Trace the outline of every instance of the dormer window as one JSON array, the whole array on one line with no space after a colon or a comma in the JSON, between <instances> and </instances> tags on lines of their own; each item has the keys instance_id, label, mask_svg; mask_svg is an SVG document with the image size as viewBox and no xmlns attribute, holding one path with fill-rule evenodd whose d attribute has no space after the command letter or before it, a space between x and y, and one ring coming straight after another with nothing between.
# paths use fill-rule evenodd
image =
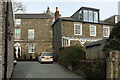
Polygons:
<instances>
[{"instance_id":1,"label":"dormer window","mask_svg":"<svg viewBox=\"0 0 120 80\"><path fill-rule=\"evenodd\" d=\"M90 11L89 9L89 22L93 22L93 11Z\"/></svg>"},{"instance_id":2,"label":"dormer window","mask_svg":"<svg viewBox=\"0 0 120 80\"><path fill-rule=\"evenodd\" d=\"M88 21L88 10L83 10L83 19L84 21Z\"/></svg>"},{"instance_id":3,"label":"dormer window","mask_svg":"<svg viewBox=\"0 0 120 80\"><path fill-rule=\"evenodd\" d=\"M98 23L98 12L94 12L94 22Z\"/></svg>"},{"instance_id":4,"label":"dormer window","mask_svg":"<svg viewBox=\"0 0 120 80\"><path fill-rule=\"evenodd\" d=\"M86 22L98 23L99 21L99 9L92 8L86 7L82 7L70 17L72 17L72 18L80 20Z\"/></svg>"},{"instance_id":5,"label":"dormer window","mask_svg":"<svg viewBox=\"0 0 120 80\"><path fill-rule=\"evenodd\" d=\"M83 21L89 22L93 22L98 23L98 12L90 10L83 10Z\"/></svg>"}]
</instances>

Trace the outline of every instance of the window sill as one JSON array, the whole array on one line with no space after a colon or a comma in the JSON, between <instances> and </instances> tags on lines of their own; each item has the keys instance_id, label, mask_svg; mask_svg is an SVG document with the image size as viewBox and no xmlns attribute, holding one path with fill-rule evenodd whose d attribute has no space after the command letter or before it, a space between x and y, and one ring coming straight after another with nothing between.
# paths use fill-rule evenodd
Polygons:
<instances>
[{"instance_id":1,"label":"window sill","mask_svg":"<svg viewBox=\"0 0 120 80\"><path fill-rule=\"evenodd\" d=\"M73 34L76 35L81 35L82 37L82 34Z\"/></svg>"}]
</instances>

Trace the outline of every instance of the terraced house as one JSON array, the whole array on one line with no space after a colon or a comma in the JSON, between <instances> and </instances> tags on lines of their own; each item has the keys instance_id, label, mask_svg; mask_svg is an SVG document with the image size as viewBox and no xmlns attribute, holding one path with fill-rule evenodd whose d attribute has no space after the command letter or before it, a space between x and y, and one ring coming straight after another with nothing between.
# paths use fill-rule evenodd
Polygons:
<instances>
[{"instance_id":1,"label":"terraced house","mask_svg":"<svg viewBox=\"0 0 120 80\"><path fill-rule=\"evenodd\" d=\"M99 14L99 9L92 8L86 7L82 7L74 13L71 17L66 17L58 18L52 26L53 32L53 52L57 57L57 54L60 48L63 47L67 47L73 45L79 44L84 45L88 43L94 42L100 40L108 38L113 27L113 24L102 22L100 22L100 16L99 18L100 12Z\"/></svg>"},{"instance_id":2,"label":"terraced house","mask_svg":"<svg viewBox=\"0 0 120 80\"><path fill-rule=\"evenodd\" d=\"M32 58L32 59L36 57L36 53L39 54L42 52L51 52L52 50L52 26L51 28L52 22L52 16L50 15L50 11L48 7L48 11L47 9L46 13L38 14L16 14L15 17L16 21L15 32L15 48L16 52L15 50L16 56L18 58Z\"/></svg>"}]
</instances>

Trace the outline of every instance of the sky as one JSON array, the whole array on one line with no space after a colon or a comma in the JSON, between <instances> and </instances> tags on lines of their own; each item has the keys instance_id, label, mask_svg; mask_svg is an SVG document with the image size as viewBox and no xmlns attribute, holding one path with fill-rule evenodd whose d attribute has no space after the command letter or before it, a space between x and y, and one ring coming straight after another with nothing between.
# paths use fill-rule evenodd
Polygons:
<instances>
[{"instance_id":1,"label":"sky","mask_svg":"<svg viewBox=\"0 0 120 80\"><path fill-rule=\"evenodd\" d=\"M17 2L22 2L24 6L25 4L26 8L26 13L42 13L46 11L48 6L49 6L51 12L55 12L57 6L59 11L63 18L64 17L69 17L76 12L76 11L82 7L88 7L100 9L100 20L103 20L113 15L117 15L118 13L118 1L120 0L103 0L105 1L99 0L14 0Z\"/></svg>"}]
</instances>

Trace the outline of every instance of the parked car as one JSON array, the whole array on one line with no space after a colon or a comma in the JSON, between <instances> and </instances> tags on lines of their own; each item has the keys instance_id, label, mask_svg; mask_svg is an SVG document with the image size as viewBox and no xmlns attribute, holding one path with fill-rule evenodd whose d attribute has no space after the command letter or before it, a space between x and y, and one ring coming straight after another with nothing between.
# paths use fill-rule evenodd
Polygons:
<instances>
[{"instance_id":1,"label":"parked car","mask_svg":"<svg viewBox=\"0 0 120 80\"><path fill-rule=\"evenodd\" d=\"M47 62L53 63L53 54L50 52L42 52L38 58L38 60L40 63Z\"/></svg>"}]
</instances>

